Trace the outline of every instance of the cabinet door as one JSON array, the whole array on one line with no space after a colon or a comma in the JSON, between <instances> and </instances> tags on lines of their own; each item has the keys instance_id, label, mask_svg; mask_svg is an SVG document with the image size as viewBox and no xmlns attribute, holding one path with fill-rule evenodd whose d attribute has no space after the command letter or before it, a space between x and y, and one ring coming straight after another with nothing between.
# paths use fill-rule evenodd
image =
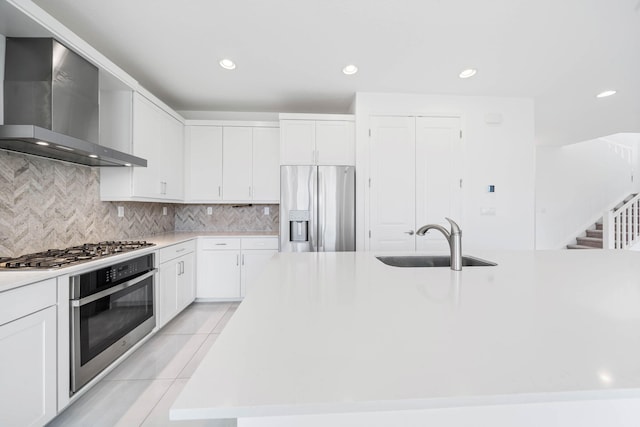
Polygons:
<instances>
[{"instance_id":1,"label":"cabinet door","mask_svg":"<svg viewBox=\"0 0 640 427\"><path fill-rule=\"evenodd\" d=\"M444 217L449 217L460 224L462 211L460 180L462 176L461 172L462 158L462 145L460 135L460 119L453 117L418 117L416 121L416 159L420 159L416 163L416 227L428 224L439 224L449 230L450 226ZM448 249L448 243L440 232L430 232L422 236L416 236L416 249L424 251L441 251Z\"/></svg>"},{"instance_id":2,"label":"cabinet door","mask_svg":"<svg viewBox=\"0 0 640 427\"><path fill-rule=\"evenodd\" d=\"M201 250L199 253L198 268L197 289L196 294L198 298L227 299L238 299L240 296L240 251Z\"/></svg>"},{"instance_id":3,"label":"cabinet door","mask_svg":"<svg viewBox=\"0 0 640 427\"><path fill-rule=\"evenodd\" d=\"M194 279L195 255L193 253L182 256L179 260L181 269L178 278L178 307L180 311L193 302L195 298L195 284Z\"/></svg>"},{"instance_id":4,"label":"cabinet door","mask_svg":"<svg viewBox=\"0 0 640 427\"><path fill-rule=\"evenodd\" d=\"M370 193L370 250L393 251L415 251L415 119L410 117L371 117L371 146L370 169L371 186Z\"/></svg>"},{"instance_id":5,"label":"cabinet door","mask_svg":"<svg viewBox=\"0 0 640 427\"><path fill-rule=\"evenodd\" d=\"M355 165L355 132L353 122L341 121L316 121L316 147L317 165Z\"/></svg>"},{"instance_id":6,"label":"cabinet door","mask_svg":"<svg viewBox=\"0 0 640 427\"><path fill-rule=\"evenodd\" d=\"M178 277L180 273L180 263L176 260L171 260L159 265L157 301L156 307L157 309L157 321L158 327L162 327L177 314L178 310L177 290L178 288Z\"/></svg>"},{"instance_id":7,"label":"cabinet door","mask_svg":"<svg viewBox=\"0 0 640 427\"><path fill-rule=\"evenodd\" d=\"M217 201L222 199L223 141L222 127L216 126L188 126L187 131L188 144L187 173L187 187L186 196L189 201Z\"/></svg>"},{"instance_id":8,"label":"cabinet door","mask_svg":"<svg viewBox=\"0 0 640 427\"><path fill-rule=\"evenodd\" d=\"M224 127L223 132L223 200L241 201L251 200L252 186L252 128L248 127Z\"/></svg>"},{"instance_id":9,"label":"cabinet door","mask_svg":"<svg viewBox=\"0 0 640 427\"><path fill-rule=\"evenodd\" d=\"M305 120L280 120L280 165L311 165L315 164L315 121Z\"/></svg>"},{"instance_id":10,"label":"cabinet door","mask_svg":"<svg viewBox=\"0 0 640 427\"><path fill-rule=\"evenodd\" d=\"M160 152L162 168L160 173L163 191L161 197L172 200L182 200L184 193L184 128L183 124L165 112L162 112L163 129L164 129Z\"/></svg>"},{"instance_id":11,"label":"cabinet door","mask_svg":"<svg viewBox=\"0 0 640 427\"><path fill-rule=\"evenodd\" d=\"M57 366L56 345L56 307L50 307L1 326L0 327L0 376L2 385L0 389L0 426L29 426L44 425L56 415L56 370Z\"/></svg>"},{"instance_id":12,"label":"cabinet door","mask_svg":"<svg viewBox=\"0 0 640 427\"><path fill-rule=\"evenodd\" d=\"M253 128L253 162L252 160L253 169L252 189L253 201L267 201L271 202L278 201L280 191L279 184L280 180L279 169L279 130L276 128Z\"/></svg>"},{"instance_id":13,"label":"cabinet door","mask_svg":"<svg viewBox=\"0 0 640 427\"><path fill-rule=\"evenodd\" d=\"M161 112L155 105L141 95L135 94L133 102L133 155L147 159L147 168L133 167L133 196L139 197L160 198L163 191L160 178L161 160L160 154L161 152L160 145L163 138L163 126Z\"/></svg>"},{"instance_id":14,"label":"cabinet door","mask_svg":"<svg viewBox=\"0 0 640 427\"><path fill-rule=\"evenodd\" d=\"M259 284L260 278L260 274L271 257L278 252L276 250L250 250L246 251L242 251L241 258L242 269L241 272L241 296L245 297L248 289Z\"/></svg>"}]
</instances>

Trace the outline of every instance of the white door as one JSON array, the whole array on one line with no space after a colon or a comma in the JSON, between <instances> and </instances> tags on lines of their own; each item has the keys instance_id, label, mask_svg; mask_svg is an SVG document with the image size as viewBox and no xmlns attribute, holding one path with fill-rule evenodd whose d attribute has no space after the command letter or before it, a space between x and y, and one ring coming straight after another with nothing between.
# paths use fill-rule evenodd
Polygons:
<instances>
[{"instance_id":1,"label":"white door","mask_svg":"<svg viewBox=\"0 0 640 427\"><path fill-rule=\"evenodd\" d=\"M246 201L251 200L252 192L252 145L253 131L251 127L224 127L223 132L223 200Z\"/></svg>"},{"instance_id":2,"label":"white door","mask_svg":"<svg viewBox=\"0 0 640 427\"><path fill-rule=\"evenodd\" d=\"M181 310L190 304L195 298L195 284L194 279L195 255L192 253L184 256L179 259L180 265L180 273L178 277L178 309Z\"/></svg>"},{"instance_id":3,"label":"white door","mask_svg":"<svg viewBox=\"0 0 640 427\"><path fill-rule=\"evenodd\" d=\"M280 120L280 165L311 165L315 164L315 121L305 120Z\"/></svg>"},{"instance_id":4,"label":"white door","mask_svg":"<svg viewBox=\"0 0 640 427\"><path fill-rule=\"evenodd\" d=\"M161 179L163 183L164 191L163 198L175 200L182 200L184 195L184 128L183 124L165 112L162 112L163 127L162 148L160 155L162 159Z\"/></svg>"},{"instance_id":5,"label":"white door","mask_svg":"<svg viewBox=\"0 0 640 427\"><path fill-rule=\"evenodd\" d=\"M50 307L0 326L0 383L0 426L37 426L44 425L56 415L56 368L57 364L56 345L56 307Z\"/></svg>"},{"instance_id":6,"label":"white door","mask_svg":"<svg viewBox=\"0 0 640 427\"><path fill-rule=\"evenodd\" d=\"M275 128L259 128L257 127L253 129L253 150L252 199L255 201L275 201L279 200L280 186L279 161L279 150L280 146L279 135L279 129Z\"/></svg>"},{"instance_id":7,"label":"white door","mask_svg":"<svg viewBox=\"0 0 640 427\"><path fill-rule=\"evenodd\" d=\"M242 270L241 271L241 296L245 297L248 289L258 285L261 272L267 263L277 252L276 250L251 250L245 251L243 250L241 257Z\"/></svg>"},{"instance_id":8,"label":"white door","mask_svg":"<svg viewBox=\"0 0 640 427\"><path fill-rule=\"evenodd\" d=\"M318 165L355 165L355 139L353 122L343 121L316 121L316 153Z\"/></svg>"},{"instance_id":9,"label":"white door","mask_svg":"<svg viewBox=\"0 0 640 427\"><path fill-rule=\"evenodd\" d=\"M178 290L178 277L180 273L180 262L175 260L170 260L159 265L158 284L159 282L156 308L158 320L157 318L158 327L162 327L178 313L178 302L177 298Z\"/></svg>"},{"instance_id":10,"label":"white door","mask_svg":"<svg viewBox=\"0 0 640 427\"><path fill-rule=\"evenodd\" d=\"M197 298L232 299L236 299L240 297L240 251L203 250L199 258L198 263L197 294Z\"/></svg>"},{"instance_id":11,"label":"white door","mask_svg":"<svg viewBox=\"0 0 640 427\"><path fill-rule=\"evenodd\" d=\"M163 191L161 183L160 172L160 149L163 131L160 110L148 100L140 95L135 95L133 99L133 143L134 155L148 160L147 168L133 167L133 195L139 197L160 198Z\"/></svg>"},{"instance_id":12,"label":"white door","mask_svg":"<svg viewBox=\"0 0 640 427\"><path fill-rule=\"evenodd\" d=\"M379 117L371 116L370 121L371 129L370 146L371 150L370 155L370 250L385 251L415 251L415 119L411 117Z\"/></svg>"},{"instance_id":13,"label":"white door","mask_svg":"<svg viewBox=\"0 0 640 427\"><path fill-rule=\"evenodd\" d=\"M222 127L218 126L189 126L187 131L189 148L189 156L187 160L187 192L186 196L188 200L216 201L222 199L222 154L223 150L222 141Z\"/></svg>"},{"instance_id":14,"label":"white door","mask_svg":"<svg viewBox=\"0 0 640 427\"><path fill-rule=\"evenodd\" d=\"M449 217L461 225L461 198L462 160L462 147L460 131L460 119L456 117L418 117L416 121L416 229L426 224L439 224L449 230L451 225L444 218ZM436 230L431 230L424 236L416 238L416 249L422 251L446 251L449 246L441 232Z\"/></svg>"}]
</instances>

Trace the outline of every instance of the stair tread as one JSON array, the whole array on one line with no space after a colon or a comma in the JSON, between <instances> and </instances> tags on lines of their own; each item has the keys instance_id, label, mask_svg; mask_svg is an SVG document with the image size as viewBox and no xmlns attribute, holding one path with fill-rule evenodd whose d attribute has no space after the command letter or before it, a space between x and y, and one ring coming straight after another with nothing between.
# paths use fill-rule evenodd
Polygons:
<instances>
[{"instance_id":1,"label":"stair tread","mask_svg":"<svg viewBox=\"0 0 640 427\"><path fill-rule=\"evenodd\" d=\"M566 246L569 249L599 249L597 248L592 246L588 246L576 244L571 244Z\"/></svg>"},{"instance_id":2,"label":"stair tread","mask_svg":"<svg viewBox=\"0 0 640 427\"><path fill-rule=\"evenodd\" d=\"M604 239L597 237L590 237L584 236L586 237L578 237L577 240L580 240L594 242L600 242Z\"/></svg>"}]
</instances>

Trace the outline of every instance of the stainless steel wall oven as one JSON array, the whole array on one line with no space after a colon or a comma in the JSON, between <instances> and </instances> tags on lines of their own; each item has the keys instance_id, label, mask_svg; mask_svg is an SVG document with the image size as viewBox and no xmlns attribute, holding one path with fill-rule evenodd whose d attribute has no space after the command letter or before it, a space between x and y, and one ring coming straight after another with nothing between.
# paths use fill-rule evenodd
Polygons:
<instances>
[{"instance_id":1,"label":"stainless steel wall oven","mask_svg":"<svg viewBox=\"0 0 640 427\"><path fill-rule=\"evenodd\" d=\"M71 392L73 394L155 328L154 295L154 285L155 273L153 253L75 276L70 278L71 380Z\"/></svg>"}]
</instances>

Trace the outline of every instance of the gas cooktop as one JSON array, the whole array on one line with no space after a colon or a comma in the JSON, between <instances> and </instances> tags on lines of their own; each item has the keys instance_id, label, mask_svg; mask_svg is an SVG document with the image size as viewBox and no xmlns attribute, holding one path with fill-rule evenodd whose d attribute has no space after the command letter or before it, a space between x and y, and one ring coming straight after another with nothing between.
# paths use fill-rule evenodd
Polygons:
<instances>
[{"instance_id":1,"label":"gas cooktop","mask_svg":"<svg viewBox=\"0 0 640 427\"><path fill-rule=\"evenodd\" d=\"M153 246L155 244L144 241L106 241L97 243L89 243L64 249L52 249L42 252L28 254L15 258L0 258L0 269L22 270L29 269L55 269L109 256L132 251L146 247Z\"/></svg>"}]
</instances>

